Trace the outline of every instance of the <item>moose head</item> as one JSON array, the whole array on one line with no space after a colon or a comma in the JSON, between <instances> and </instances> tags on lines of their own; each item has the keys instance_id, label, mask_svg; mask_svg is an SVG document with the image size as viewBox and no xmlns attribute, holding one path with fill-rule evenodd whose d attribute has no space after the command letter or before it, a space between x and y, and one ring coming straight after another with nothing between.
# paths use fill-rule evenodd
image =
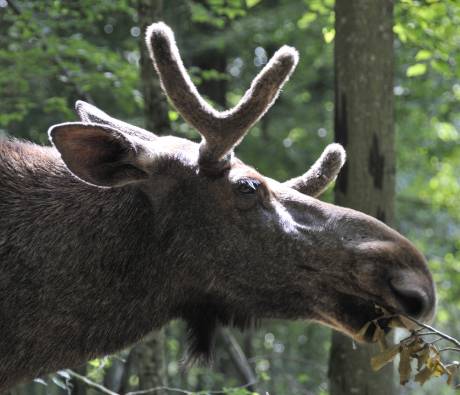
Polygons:
<instances>
[{"instance_id":1,"label":"moose head","mask_svg":"<svg viewBox=\"0 0 460 395\"><path fill-rule=\"evenodd\" d=\"M356 338L362 325L380 316L375 304L425 320L431 319L435 305L434 285L424 258L408 240L381 222L362 213L315 199L336 176L346 158L342 147L332 143L305 175L283 182L267 178L235 157L233 151L253 124L269 109L298 62L296 49L282 46L258 75L237 106L228 111L216 112L199 94L185 70L169 26L157 22L148 28L146 37L151 56L164 91L183 118L203 136L200 144L178 137L156 135L113 118L88 103L76 102L81 122L58 124L48 131L55 150L17 142L5 142L0 145L0 215L0 228L9 234L8 243L0 243L0 261L12 263L1 267L3 280L19 279L24 286L18 291L0 294L3 339L0 343L0 389L15 378L30 377L118 350L177 317L185 320L190 328L192 353L208 354L216 325L235 325L243 328L253 320L268 318L315 320ZM7 220L10 212L21 212L20 216ZM31 267L23 271L20 261ZM27 198L28 205L17 203Z\"/></svg>"},{"instance_id":2,"label":"moose head","mask_svg":"<svg viewBox=\"0 0 460 395\"><path fill-rule=\"evenodd\" d=\"M163 23L155 23L148 28L146 36L150 54L164 91L182 117L202 135L201 144L175 137L160 137L114 119L87 103L77 102L77 111L83 123L71 123L54 126L50 131L51 139L69 170L83 181L99 187L119 188L127 185L140 190L149 198L154 214L163 227L160 245L162 256L154 257L174 264L175 290L173 315L187 319L194 341L194 352L208 352L212 332L218 323L242 326L254 318L312 319L354 336L367 321L376 318L376 304L426 320L432 316L435 303L433 282L423 256L401 235L375 219L359 212L325 203L315 199L338 173L346 157L342 146L331 144L315 165L303 176L284 182L278 182L262 175L235 157L233 151L251 127L273 103L298 62L298 52L286 45L276 52L235 107L223 112L216 111L202 98L185 70L171 29Z\"/></svg>"}]
</instances>

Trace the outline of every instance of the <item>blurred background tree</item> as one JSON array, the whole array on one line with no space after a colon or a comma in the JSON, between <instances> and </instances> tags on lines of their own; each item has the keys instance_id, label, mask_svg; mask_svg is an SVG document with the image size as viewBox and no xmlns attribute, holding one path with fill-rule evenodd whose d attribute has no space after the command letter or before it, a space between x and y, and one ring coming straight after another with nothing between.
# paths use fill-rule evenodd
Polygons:
<instances>
[{"instance_id":1,"label":"blurred background tree","mask_svg":"<svg viewBox=\"0 0 460 395\"><path fill-rule=\"evenodd\" d=\"M159 92L153 69L142 58L143 29L152 15L145 8L163 3L162 17L175 31L187 68L202 91L217 106L231 106L237 102L253 77L277 48L286 43L298 48L301 58L298 68L275 105L259 124L254 127L236 154L266 175L282 180L304 172L333 136L334 82L333 51L335 31L334 0L103 0L99 1L31 0L0 0L0 135L29 139L43 144L47 143L46 131L50 125L77 119L72 107L77 98L93 102L112 115L160 133L170 133L198 140L196 132L187 126ZM393 29L394 33L395 75L394 86L397 172L395 226L416 243L428 258L438 286L439 304L435 325L460 338L460 211L459 207L460 185L460 4L455 0L401 0L395 3ZM182 322L172 322L165 330L165 372L162 377L169 387L197 391L222 390L234 394L248 394L249 388L234 389L257 377L258 384L249 389L264 394L328 394L328 353L330 346L330 331L317 325L303 322L270 321L244 335L232 331L219 333L214 368L196 367L185 373L179 369L186 338ZM92 361L78 370L91 380L121 393L142 388L142 369L130 349L117 355ZM12 390L18 394L96 393L95 389L62 372ZM440 379L422 387L415 385L397 389L402 394L453 394ZM328 191L322 199L332 200L332 192Z\"/></svg>"},{"instance_id":2,"label":"blurred background tree","mask_svg":"<svg viewBox=\"0 0 460 395\"><path fill-rule=\"evenodd\" d=\"M334 59L335 81L334 120L335 140L343 145L347 152L347 162L338 177L335 189L335 203L341 206L349 207L373 216L389 225L394 227L395 176L394 117L393 82L394 78L393 23L393 1L355 0L351 2L344 0L336 0L335 11L335 22ZM377 373L373 372L369 363L370 358L380 350L377 345L363 345L354 348L353 340L339 332L333 332L329 366L330 388L331 395L361 394L366 395L391 395L395 393L393 384L393 371L391 363Z\"/></svg>"}]
</instances>

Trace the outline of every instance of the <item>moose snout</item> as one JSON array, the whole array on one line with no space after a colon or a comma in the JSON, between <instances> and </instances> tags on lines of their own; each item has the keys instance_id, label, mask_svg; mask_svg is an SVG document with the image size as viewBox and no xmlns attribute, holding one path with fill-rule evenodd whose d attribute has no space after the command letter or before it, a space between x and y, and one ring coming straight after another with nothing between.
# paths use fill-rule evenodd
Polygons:
<instances>
[{"instance_id":1,"label":"moose snout","mask_svg":"<svg viewBox=\"0 0 460 395\"><path fill-rule=\"evenodd\" d=\"M429 322L433 317L436 303L434 287L430 278L426 278L426 273L405 273L401 273L389 280L389 286L400 311L413 318L419 319L424 322Z\"/></svg>"},{"instance_id":2,"label":"moose snout","mask_svg":"<svg viewBox=\"0 0 460 395\"><path fill-rule=\"evenodd\" d=\"M358 260L370 263L361 266L363 278L372 273L374 289L379 289L382 302L397 312L402 313L423 322L428 322L432 320L435 312L436 300L435 286L425 258L417 248L407 239L381 222L367 216L353 212L355 222L352 222L350 212L347 212L348 223L343 221L341 232L345 240L344 245L354 253ZM345 227L351 228L350 232L353 236L347 239L344 231Z\"/></svg>"}]
</instances>

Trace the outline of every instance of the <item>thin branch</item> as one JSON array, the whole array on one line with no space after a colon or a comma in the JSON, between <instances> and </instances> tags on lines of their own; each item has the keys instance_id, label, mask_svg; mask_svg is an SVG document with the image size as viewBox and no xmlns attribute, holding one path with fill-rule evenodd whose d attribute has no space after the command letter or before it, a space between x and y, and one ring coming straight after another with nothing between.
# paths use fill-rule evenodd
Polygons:
<instances>
[{"instance_id":1,"label":"thin branch","mask_svg":"<svg viewBox=\"0 0 460 395\"><path fill-rule=\"evenodd\" d=\"M434 328L429 325L423 323L409 316L405 315L402 315L406 318L419 326L424 328L438 335L444 339L454 344L459 348L460 348L460 341Z\"/></svg>"},{"instance_id":2,"label":"thin branch","mask_svg":"<svg viewBox=\"0 0 460 395\"><path fill-rule=\"evenodd\" d=\"M178 392L183 394L190 395L197 394L197 392L192 392L190 391L177 388L170 387L164 386L158 386L160 387L156 387L144 390L135 391L126 393L125 395L139 395L146 394L159 391L165 391Z\"/></svg>"},{"instance_id":3,"label":"thin branch","mask_svg":"<svg viewBox=\"0 0 460 395\"><path fill-rule=\"evenodd\" d=\"M96 383L84 376L79 374L72 370L68 369L65 371L71 376L81 381L90 387L95 389L108 395L119 395L118 393L114 392L100 384Z\"/></svg>"},{"instance_id":4,"label":"thin branch","mask_svg":"<svg viewBox=\"0 0 460 395\"><path fill-rule=\"evenodd\" d=\"M239 386L227 389L228 390L207 391L209 390L197 391L190 391L178 388L163 386L154 387L149 389L129 392L128 392L123 395L142 395L152 393L159 391L165 391L176 392L187 395L209 394L213 394L217 395L222 394L227 394L229 391L247 388L255 384L255 382L249 382L249 383ZM91 380L84 376L79 374L72 370L68 369L65 371L72 377L81 381L90 387L94 389L107 395L120 395L119 393L112 391L104 386L97 383Z\"/></svg>"},{"instance_id":5,"label":"thin branch","mask_svg":"<svg viewBox=\"0 0 460 395\"><path fill-rule=\"evenodd\" d=\"M225 343L228 348L228 351L237 369L244 378L245 382L255 383L257 382L257 378L252 369L246 356L235 338L228 329L221 328L220 333ZM254 390L253 386L248 386L251 391Z\"/></svg>"},{"instance_id":6,"label":"thin branch","mask_svg":"<svg viewBox=\"0 0 460 395\"><path fill-rule=\"evenodd\" d=\"M197 395L202 394L204 395L213 394L217 395L230 393L235 390L247 388L255 384L254 382L245 384L240 386L229 388L225 390L212 390L190 391L182 389L164 386L156 387L149 389L129 392L124 395L142 395L158 391L166 391L179 392L188 395Z\"/></svg>"},{"instance_id":7,"label":"thin branch","mask_svg":"<svg viewBox=\"0 0 460 395\"><path fill-rule=\"evenodd\" d=\"M439 349L438 352L451 351L460 352L460 348L451 347L447 347L445 348Z\"/></svg>"}]
</instances>

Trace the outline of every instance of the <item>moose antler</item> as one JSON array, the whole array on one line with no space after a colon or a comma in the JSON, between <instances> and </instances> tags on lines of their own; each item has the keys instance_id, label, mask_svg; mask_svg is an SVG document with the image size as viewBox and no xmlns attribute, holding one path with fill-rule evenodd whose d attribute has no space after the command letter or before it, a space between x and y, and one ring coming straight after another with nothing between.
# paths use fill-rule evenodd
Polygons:
<instances>
[{"instance_id":1,"label":"moose antler","mask_svg":"<svg viewBox=\"0 0 460 395\"><path fill-rule=\"evenodd\" d=\"M179 53L172 30L163 22L153 24L147 29L146 38L148 48L156 70L160 78L163 89L183 118L196 129L202 135L203 139L200 149L200 165L217 165L225 163L233 149L242 139L252 125L264 114L277 98L280 90L293 71L298 61L298 53L294 48L287 46L280 48L254 80L238 104L232 109L220 112L211 107L200 95L190 78L184 66Z\"/></svg>"},{"instance_id":2,"label":"moose antler","mask_svg":"<svg viewBox=\"0 0 460 395\"><path fill-rule=\"evenodd\" d=\"M288 180L283 184L307 195L314 197L319 196L337 176L344 163L345 163L346 155L344 148L340 144L334 143L327 146L321 155L311 167L304 175Z\"/></svg>"}]
</instances>

